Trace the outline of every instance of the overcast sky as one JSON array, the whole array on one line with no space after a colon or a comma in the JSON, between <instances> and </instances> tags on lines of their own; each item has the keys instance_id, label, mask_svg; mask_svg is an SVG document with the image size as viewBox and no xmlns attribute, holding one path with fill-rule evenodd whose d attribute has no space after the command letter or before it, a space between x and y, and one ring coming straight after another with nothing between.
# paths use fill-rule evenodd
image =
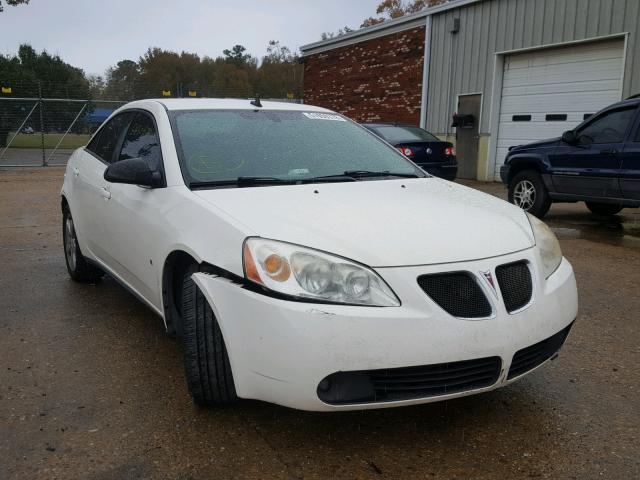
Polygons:
<instances>
[{"instance_id":1,"label":"overcast sky","mask_svg":"<svg viewBox=\"0 0 640 480\"><path fill-rule=\"evenodd\" d=\"M177 51L183 50L213 57L221 55L223 50L237 44L243 44L252 55L260 57L265 54L268 41L274 39L293 49L320 39L321 32L336 30L347 25L356 29L365 18L375 14L375 9L380 0L238 0L234 1L206 0L31 0L29 5L15 7L5 6L4 12L0 13L0 54L15 54L20 43L28 43L38 50L45 49L60 56L67 62L92 74L103 74L105 69L122 59L137 60L151 46Z\"/></svg>"}]
</instances>

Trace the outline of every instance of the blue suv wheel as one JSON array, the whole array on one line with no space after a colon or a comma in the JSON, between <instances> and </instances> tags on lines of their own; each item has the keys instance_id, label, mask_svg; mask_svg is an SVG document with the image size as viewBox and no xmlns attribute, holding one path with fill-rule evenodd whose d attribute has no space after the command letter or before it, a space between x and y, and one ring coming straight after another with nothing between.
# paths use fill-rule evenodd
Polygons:
<instances>
[{"instance_id":1,"label":"blue suv wheel","mask_svg":"<svg viewBox=\"0 0 640 480\"><path fill-rule=\"evenodd\" d=\"M542 218L548 211L551 205L551 199L542 179L539 173L534 170L525 170L514 175L508 186L508 198L510 202L537 217Z\"/></svg>"}]
</instances>

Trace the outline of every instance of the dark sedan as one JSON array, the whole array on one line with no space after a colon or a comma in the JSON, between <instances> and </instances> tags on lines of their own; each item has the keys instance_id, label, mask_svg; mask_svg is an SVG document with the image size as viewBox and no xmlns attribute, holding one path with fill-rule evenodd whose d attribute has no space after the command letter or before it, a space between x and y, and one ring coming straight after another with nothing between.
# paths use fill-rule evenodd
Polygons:
<instances>
[{"instance_id":1,"label":"dark sedan","mask_svg":"<svg viewBox=\"0 0 640 480\"><path fill-rule=\"evenodd\" d=\"M403 124L393 124L371 123L363 126L389 143L428 173L452 181L456 178L458 167L453 144L442 141L432 134L425 130L415 126Z\"/></svg>"}]
</instances>

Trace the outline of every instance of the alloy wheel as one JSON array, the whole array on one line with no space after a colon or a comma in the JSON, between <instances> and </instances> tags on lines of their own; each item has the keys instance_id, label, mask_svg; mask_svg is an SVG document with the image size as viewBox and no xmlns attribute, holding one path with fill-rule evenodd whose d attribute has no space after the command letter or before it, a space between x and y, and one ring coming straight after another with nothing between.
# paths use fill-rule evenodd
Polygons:
<instances>
[{"instance_id":1,"label":"alloy wheel","mask_svg":"<svg viewBox=\"0 0 640 480\"><path fill-rule=\"evenodd\" d=\"M65 254L70 270L76 270L76 262L77 242L72 218L68 216L65 221L64 234L64 242Z\"/></svg>"},{"instance_id":2,"label":"alloy wheel","mask_svg":"<svg viewBox=\"0 0 640 480\"><path fill-rule=\"evenodd\" d=\"M536 189L532 182L528 180L524 179L517 183L514 189L513 198L514 204L523 209L527 211L532 208L535 202L536 198Z\"/></svg>"}]
</instances>

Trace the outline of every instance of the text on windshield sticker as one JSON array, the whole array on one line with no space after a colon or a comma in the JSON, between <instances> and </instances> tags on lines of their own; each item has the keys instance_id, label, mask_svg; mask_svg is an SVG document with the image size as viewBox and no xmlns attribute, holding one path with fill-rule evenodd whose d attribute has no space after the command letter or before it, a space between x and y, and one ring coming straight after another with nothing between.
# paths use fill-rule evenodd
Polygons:
<instances>
[{"instance_id":1,"label":"text on windshield sticker","mask_svg":"<svg viewBox=\"0 0 640 480\"><path fill-rule=\"evenodd\" d=\"M303 115L310 119L317 120L343 121L347 121L339 115L333 114L323 113L311 112L303 112Z\"/></svg>"}]
</instances>

